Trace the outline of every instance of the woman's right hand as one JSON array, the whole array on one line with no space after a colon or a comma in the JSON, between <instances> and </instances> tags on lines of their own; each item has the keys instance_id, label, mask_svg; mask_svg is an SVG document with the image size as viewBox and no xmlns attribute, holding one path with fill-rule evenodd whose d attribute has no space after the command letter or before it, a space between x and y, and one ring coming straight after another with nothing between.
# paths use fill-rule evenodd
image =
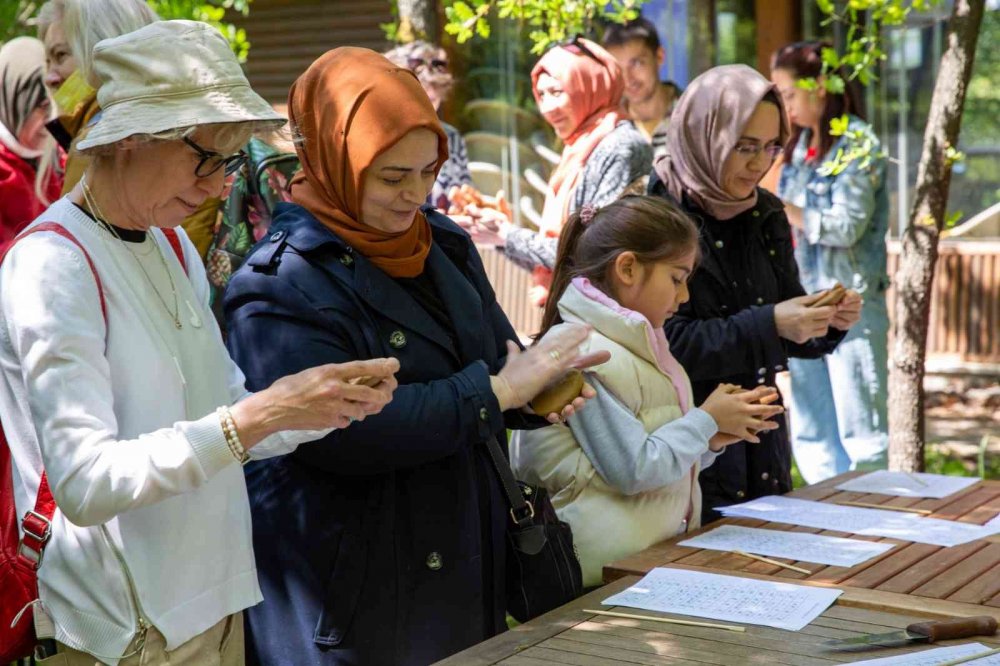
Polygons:
<instances>
[{"instance_id":1,"label":"woman's right hand","mask_svg":"<svg viewBox=\"0 0 1000 666\"><path fill-rule=\"evenodd\" d=\"M242 445L249 449L271 434L286 430L321 430L329 428L345 428L353 422L379 412L390 402L397 383L394 375L399 369L398 359L384 358L318 366L277 380L267 389L253 394L230 408ZM366 383L351 383L363 378Z\"/></svg>"},{"instance_id":2,"label":"woman's right hand","mask_svg":"<svg viewBox=\"0 0 1000 666\"><path fill-rule=\"evenodd\" d=\"M774 319L779 336L799 344L805 343L812 338L825 336L837 311L836 306L810 307L811 303L817 299L817 294L812 294L789 299L774 305Z\"/></svg>"},{"instance_id":3,"label":"woman's right hand","mask_svg":"<svg viewBox=\"0 0 1000 666\"><path fill-rule=\"evenodd\" d=\"M591 332L591 327L580 324L565 324L551 330L534 345L523 352L514 342L508 341L508 355L504 367L493 379L494 390L502 411L523 407L544 389L558 380L572 368L581 370L606 362L611 356L605 351L582 355L579 348L587 339Z\"/></svg>"},{"instance_id":4,"label":"woman's right hand","mask_svg":"<svg viewBox=\"0 0 1000 666\"><path fill-rule=\"evenodd\" d=\"M731 384L720 384L699 407L714 419L720 432L738 438L732 441L727 438L716 438L713 444L721 447L742 440L759 444L758 431L778 429L779 424L768 419L785 411L780 405L766 404L777 398L777 390L773 387L762 386L750 391Z\"/></svg>"}]
</instances>

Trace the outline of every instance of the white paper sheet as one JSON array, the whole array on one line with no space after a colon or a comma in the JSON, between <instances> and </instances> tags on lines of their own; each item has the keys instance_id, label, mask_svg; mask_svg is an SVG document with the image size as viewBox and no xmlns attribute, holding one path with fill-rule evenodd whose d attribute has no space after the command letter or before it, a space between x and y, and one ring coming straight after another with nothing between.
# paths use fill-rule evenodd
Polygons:
<instances>
[{"instance_id":1,"label":"white paper sheet","mask_svg":"<svg viewBox=\"0 0 1000 666\"><path fill-rule=\"evenodd\" d=\"M970 643L961 645L925 650L896 656L853 662L857 666L934 666L965 657L989 651L991 647L978 643ZM961 666L1000 666L1000 653L987 657L967 662Z\"/></svg>"},{"instance_id":2,"label":"white paper sheet","mask_svg":"<svg viewBox=\"0 0 1000 666\"><path fill-rule=\"evenodd\" d=\"M879 470L849 480L837 486L837 489L851 492L872 493L919 498L944 498L977 483L980 479L974 478L923 473L908 473Z\"/></svg>"},{"instance_id":3,"label":"white paper sheet","mask_svg":"<svg viewBox=\"0 0 1000 666\"><path fill-rule=\"evenodd\" d=\"M802 629L831 605L842 592L841 590L755 580L717 574L665 568L655 568L632 587L603 601L604 605L623 606L749 624L755 624L796 631Z\"/></svg>"},{"instance_id":4,"label":"white paper sheet","mask_svg":"<svg viewBox=\"0 0 1000 666\"><path fill-rule=\"evenodd\" d=\"M781 496L766 496L743 504L718 508L722 515L771 521L863 535L893 538L915 542L950 547L1000 533L1000 520L986 526L924 517L914 514L878 509L863 508L803 500Z\"/></svg>"},{"instance_id":5,"label":"white paper sheet","mask_svg":"<svg viewBox=\"0 0 1000 666\"><path fill-rule=\"evenodd\" d=\"M894 546L890 544L811 534L728 525L722 525L710 531L681 542L677 545L723 551L743 551L755 554L825 564L833 566L851 567L891 550Z\"/></svg>"}]
</instances>

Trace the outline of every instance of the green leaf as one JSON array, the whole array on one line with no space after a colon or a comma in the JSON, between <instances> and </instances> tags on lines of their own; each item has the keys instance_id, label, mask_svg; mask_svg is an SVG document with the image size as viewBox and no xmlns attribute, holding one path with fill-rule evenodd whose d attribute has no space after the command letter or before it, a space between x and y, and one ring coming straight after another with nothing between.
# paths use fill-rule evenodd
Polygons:
<instances>
[{"instance_id":1,"label":"green leaf","mask_svg":"<svg viewBox=\"0 0 1000 666\"><path fill-rule=\"evenodd\" d=\"M446 9L446 13L449 19L455 21L464 22L474 17L475 13L469 5L464 2L459 0L450 7Z\"/></svg>"},{"instance_id":2,"label":"green leaf","mask_svg":"<svg viewBox=\"0 0 1000 666\"><path fill-rule=\"evenodd\" d=\"M842 77L836 74L829 74L824 80L824 86L827 91L833 94L843 94L845 89L845 83Z\"/></svg>"},{"instance_id":3,"label":"green leaf","mask_svg":"<svg viewBox=\"0 0 1000 666\"><path fill-rule=\"evenodd\" d=\"M846 113L838 118L831 119L830 124L830 134L833 136L842 136L848 129L850 120Z\"/></svg>"}]
</instances>

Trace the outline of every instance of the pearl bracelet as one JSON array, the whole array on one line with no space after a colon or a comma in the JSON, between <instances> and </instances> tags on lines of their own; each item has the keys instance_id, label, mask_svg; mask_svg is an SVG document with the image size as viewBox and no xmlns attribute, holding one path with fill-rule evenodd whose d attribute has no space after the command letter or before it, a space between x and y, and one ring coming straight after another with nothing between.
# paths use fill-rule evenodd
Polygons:
<instances>
[{"instance_id":1,"label":"pearl bracelet","mask_svg":"<svg viewBox=\"0 0 1000 666\"><path fill-rule=\"evenodd\" d=\"M251 459L243 446L239 438L235 422L228 407L223 406L218 408L217 412L219 416L221 426L228 446L235 459L243 466Z\"/></svg>"}]
</instances>

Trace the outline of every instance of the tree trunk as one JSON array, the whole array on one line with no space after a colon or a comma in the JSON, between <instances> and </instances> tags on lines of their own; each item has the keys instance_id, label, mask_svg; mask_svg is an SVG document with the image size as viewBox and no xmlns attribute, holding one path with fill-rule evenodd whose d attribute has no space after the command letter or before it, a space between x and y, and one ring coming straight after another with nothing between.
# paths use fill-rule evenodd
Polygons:
<instances>
[{"instance_id":1,"label":"tree trunk","mask_svg":"<svg viewBox=\"0 0 1000 666\"><path fill-rule=\"evenodd\" d=\"M399 19L399 30L398 34L399 40L403 43L419 39L437 44L439 40L437 3L431 0L397 0L397 4Z\"/></svg>"},{"instance_id":2,"label":"tree trunk","mask_svg":"<svg viewBox=\"0 0 1000 666\"><path fill-rule=\"evenodd\" d=\"M908 226L902 237L899 266L894 280L895 292L894 343L891 355L889 382L889 467L894 470L919 471L924 468L924 391L923 386L930 305L939 238L945 219L952 165L946 154L948 148L956 146L981 23L983 17L985 0L955 0L948 26L947 48L942 57L933 93L916 183L916 194Z\"/></svg>"}]
</instances>

